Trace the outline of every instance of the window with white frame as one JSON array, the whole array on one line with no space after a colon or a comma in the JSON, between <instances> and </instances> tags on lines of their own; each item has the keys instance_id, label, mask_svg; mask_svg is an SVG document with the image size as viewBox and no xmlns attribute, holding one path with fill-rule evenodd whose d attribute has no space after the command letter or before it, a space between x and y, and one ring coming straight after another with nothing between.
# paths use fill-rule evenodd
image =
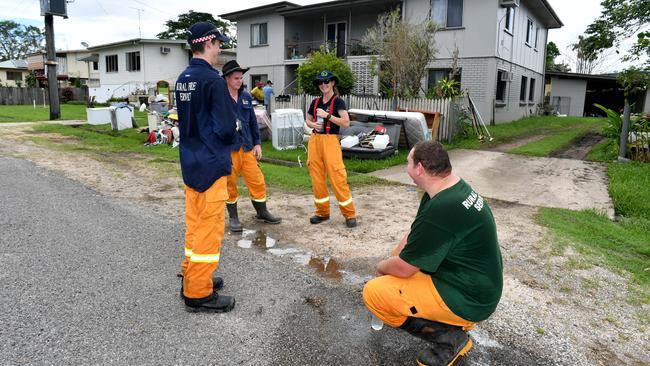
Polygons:
<instances>
[{"instance_id":1,"label":"window with white frame","mask_svg":"<svg viewBox=\"0 0 650 366\"><path fill-rule=\"evenodd\" d=\"M514 8L508 7L507 9L506 7L505 26L505 30L512 34L514 29L514 20L515 12Z\"/></svg>"},{"instance_id":2,"label":"window with white frame","mask_svg":"<svg viewBox=\"0 0 650 366\"><path fill-rule=\"evenodd\" d=\"M99 70L99 62L97 61L93 61L92 64L92 69L96 71Z\"/></svg>"},{"instance_id":3,"label":"window with white frame","mask_svg":"<svg viewBox=\"0 0 650 366\"><path fill-rule=\"evenodd\" d=\"M118 72L118 56L116 55L108 55L105 57L106 65L106 72Z\"/></svg>"},{"instance_id":4,"label":"window with white frame","mask_svg":"<svg viewBox=\"0 0 650 366\"><path fill-rule=\"evenodd\" d=\"M267 23L258 23L256 24L251 24L251 46L259 46L268 44L267 29Z\"/></svg>"},{"instance_id":5,"label":"window with white frame","mask_svg":"<svg viewBox=\"0 0 650 366\"><path fill-rule=\"evenodd\" d=\"M127 52L126 55L126 65L127 71L139 71L140 69L140 52L138 51L136 52Z\"/></svg>"},{"instance_id":6,"label":"window with white frame","mask_svg":"<svg viewBox=\"0 0 650 366\"><path fill-rule=\"evenodd\" d=\"M20 81L24 80L23 79L22 76L22 72L8 71L6 72L7 78L7 80Z\"/></svg>"},{"instance_id":7,"label":"window with white frame","mask_svg":"<svg viewBox=\"0 0 650 366\"><path fill-rule=\"evenodd\" d=\"M529 102L533 102L534 101L535 93L535 81L537 81L533 78L531 78L530 81L529 98Z\"/></svg>"},{"instance_id":8,"label":"window with white frame","mask_svg":"<svg viewBox=\"0 0 650 366\"><path fill-rule=\"evenodd\" d=\"M497 79L496 98L497 102L502 103L504 103L506 99L506 92L507 84L505 76L507 72L502 70L498 70L497 75Z\"/></svg>"},{"instance_id":9,"label":"window with white frame","mask_svg":"<svg viewBox=\"0 0 650 366\"><path fill-rule=\"evenodd\" d=\"M539 34L540 28L536 26L535 31L534 47L537 51L538 46Z\"/></svg>"},{"instance_id":10,"label":"window with white frame","mask_svg":"<svg viewBox=\"0 0 650 366\"><path fill-rule=\"evenodd\" d=\"M431 0L431 17L432 21L445 28L451 28L462 27L463 23L463 0Z\"/></svg>"},{"instance_id":11,"label":"window with white frame","mask_svg":"<svg viewBox=\"0 0 650 366\"><path fill-rule=\"evenodd\" d=\"M526 44L529 45L533 44L532 43L533 31L534 24L532 20L528 18L527 23L526 40Z\"/></svg>"}]
</instances>

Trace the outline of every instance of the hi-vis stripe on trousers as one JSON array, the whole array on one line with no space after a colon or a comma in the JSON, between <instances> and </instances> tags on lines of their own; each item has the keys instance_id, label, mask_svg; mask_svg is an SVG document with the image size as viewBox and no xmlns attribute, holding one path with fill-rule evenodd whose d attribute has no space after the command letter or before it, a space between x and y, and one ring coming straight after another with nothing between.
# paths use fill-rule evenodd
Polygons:
<instances>
[{"instance_id":1,"label":"hi-vis stripe on trousers","mask_svg":"<svg viewBox=\"0 0 650 366\"><path fill-rule=\"evenodd\" d=\"M224 235L225 223L225 203L228 196L227 191L227 177L221 177L206 192L198 192L189 187L185 186L186 215L185 258L182 264L184 295L189 298L203 298L208 296L213 292L212 275L218 266L220 258L220 246Z\"/></svg>"},{"instance_id":2,"label":"hi-vis stripe on trousers","mask_svg":"<svg viewBox=\"0 0 650 366\"><path fill-rule=\"evenodd\" d=\"M249 190L251 200L258 202L266 202L266 189L264 177L252 150L246 153L242 147L237 151L232 151L231 155L232 161L232 172L228 179L228 198L227 203L235 203L238 199L237 182L239 175L243 176L245 182Z\"/></svg>"},{"instance_id":3,"label":"hi-vis stripe on trousers","mask_svg":"<svg viewBox=\"0 0 650 366\"><path fill-rule=\"evenodd\" d=\"M311 177L312 187L317 216L326 217L330 215L329 196L326 179L329 175L330 182L337 200L342 214L347 219L356 217L355 208L347 181L347 175L343 161L341 148L337 135L316 134L312 134L309 141L308 148L308 158L307 163Z\"/></svg>"}]
</instances>

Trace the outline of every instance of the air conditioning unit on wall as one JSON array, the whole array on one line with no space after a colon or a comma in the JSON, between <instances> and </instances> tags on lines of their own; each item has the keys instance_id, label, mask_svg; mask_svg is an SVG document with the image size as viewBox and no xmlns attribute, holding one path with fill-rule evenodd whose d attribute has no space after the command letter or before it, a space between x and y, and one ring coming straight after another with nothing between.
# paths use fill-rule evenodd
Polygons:
<instances>
[{"instance_id":1,"label":"air conditioning unit on wall","mask_svg":"<svg viewBox=\"0 0 650 366\"><path fill-rule=\"evenodd\" d=\"M501 7L518 7L519 5L519 0L500 0L499 2Z\"/></svg>"},{"instance_id":2,"label":"air conditioning unit on wall","mask_svg":"<svg viewBox=\"0 0 650 366\"><path fill-rule=\"evenodd\" d=\"M513 80L513 75L511 72L505 71L501 71L501 76L500 81L502 81L509 82Z\"/></svg>"},{"instance_id":3,"label":"air conditioning unit on wall","mask_svg":"<svg viewBox=\"0 0 650 366\"><path fill-rule=\"evenodd\" d=\"M171 49L170 47L165 46L161 46L160 49L161 54L166 54L170 53Z\"/></svg>"}]
</instances>

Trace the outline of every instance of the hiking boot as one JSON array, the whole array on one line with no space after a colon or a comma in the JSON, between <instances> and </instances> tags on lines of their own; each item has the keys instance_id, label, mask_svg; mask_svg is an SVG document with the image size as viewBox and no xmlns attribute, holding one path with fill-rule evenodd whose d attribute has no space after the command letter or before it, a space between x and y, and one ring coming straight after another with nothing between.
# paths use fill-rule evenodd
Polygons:
<instances>
[{"instance_id":1,"label":"hiking boot","mask_svg":"<svg viewBox=\"0 0 650 366\"><path fill-rule=\"evenodd\" d=\"M313 224L319 224L327 220L329 220L329 216L324 217L315 215L310 218L310 223Z\"/></svg>"},{"instance_id":2,"label":"hiking boot","mask_svg":"<svg viewBox=\"0 0 650 366\"><path fill-rule=\"evenodd\" d=\"M224 282L222 278L218 276L214 276L213 279L213 291L218 291L222 289L224 284ZM184 297L183 278L182 274L178 276L181 277L181 286L180 295L183 299Z\"/></svg>"},{"instance_id":3,"label":"hiking boot","mask_svg":"<svg viewBox=\"0 0 650 366\"><path fill-rule=\"evenodd\" d=\"M257 213L256 215L256 219L263 222L271 224L277 224L281 223L282 219L274 216L268 211L266 206L266 202L261 202L251 201Z\"/></svg>"},{"instance_id":4,"label":"hiking boot","mask_svg":"<svg viewBox=\"0 0 650 366\"><path fill-rule=\"evenodd\" d=\"M235 232L242 232L243 228L238 218L237 202L233 203L227 203L226 205L229 217L229 227L230 231Z\"/></svg>"},{"instance_id":5,"label":"hiking boot","mask_svg":"<svg viewBox=\"0 0 650 366\"><path fill-rule=\"evenodd\" d=\"M184 298L186 310L189 312L200 312L221 313L231 311L235 305L235 298L231 296L221 295L214 292L210 296L203 298L196 299Z\"/></svg>"},{"instance_id":6,"label":"hiking boot","mask_svg":"<svg viewBox=\"0 0 650 366\"><path fill-rule=\"evenodd\" d=\"M473 344L467 333L460 327L432 321L420 318L408 317L404 324L400 328L419 338L431 343L431 347L425 349L418 353L416 361L419 365L436 366L445 366L452 365L460 356L464 356L471 348Z\"/></svg>"},{"instance_id":7,"label":"hiking boot","mask_svg":"<svg viewBox=\"0 0 650 366\"><path fill-rule=\"evenodd\" d=\"M353 228L357 226L357 223L356 218L348 218L350 219L346 219L345 226L349 228Z\"/></svg>"}]
</instances>

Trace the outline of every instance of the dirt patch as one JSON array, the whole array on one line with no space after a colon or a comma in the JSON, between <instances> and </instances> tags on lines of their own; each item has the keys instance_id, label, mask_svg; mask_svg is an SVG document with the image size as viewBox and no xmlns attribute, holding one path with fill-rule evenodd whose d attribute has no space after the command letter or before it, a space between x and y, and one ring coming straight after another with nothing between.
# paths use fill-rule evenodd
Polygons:
<instances>
[{"instance_id":1,"label":"dirt patch","mask_svg":"<svg viewBox=\"0 0 650 366\"><path fill-rule=\"evenodd\" d=\"M603 136L596 132L591 131L575 138L568 147L554 152L550 155L551 157L583 160L593 148L595 146L604 140Z\"/></svg>"},{"instance_id":2,"label":"dirt patch","mask_svg":"<svg viewBox=\"0 0 650 366\"><path fill-rule=\"evenodd\" d=\"M646 346L650 343L650 326L639 323L639 314L650 312L649 305L632 306L627 302L630 280L598 267L588 268L574 266L581 256L569 250L558 254L545 228L535 224L536 207L501 201L488 201L494 213L503 257L505 274L503 298L494 316L479 326L502 343L537 352L543 351L560 364L582 365L605 364L612 360L619 364L650 364ZM313 213L313 199L309 193L293 194L270 188L268 209L284 218L280 225L257 224L251 203L245 199L240 199L240 217L245 228L258 229L277 239L277 246L294 247L337 262L336 270L354 271L360 276L372 276L376 260L386 256L408 229L416 213L421 193L413 187L396 185L358 188L351 187L358 210L358 228L347 229L337 207L332 205L331 220L318 225L311 225L308 219ZM92 157L58 150L50 150L23 138L24 130L17 128L9 130L0 142L0 155L25 158L40 166L57 171L109 197L128 201L156 212L170 220L182 223L184 212L182 183L177 164L172 162L150 162L151 158L134 156L114 158L107 156ZM228 257L228 247L236 244L242 235L227 234L223 256ZM323 305L318 297L304 299L306 303L318 310ZM312 263L307 265L317 273L321 264ZM57 143L73 143L59 138Z\"/></svg>"}]
</instances>

